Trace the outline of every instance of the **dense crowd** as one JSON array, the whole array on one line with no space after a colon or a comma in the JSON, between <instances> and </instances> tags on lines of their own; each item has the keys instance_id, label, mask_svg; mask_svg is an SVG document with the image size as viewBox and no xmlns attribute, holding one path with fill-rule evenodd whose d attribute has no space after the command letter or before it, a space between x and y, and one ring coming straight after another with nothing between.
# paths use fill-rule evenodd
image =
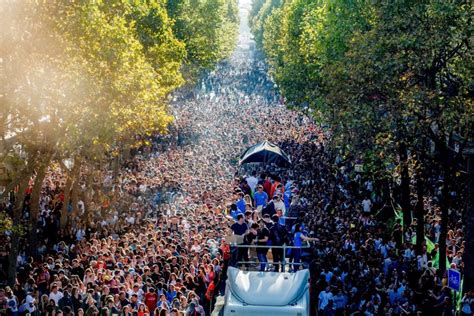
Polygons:
<instances>
[{"instance_id":1,"label":"dense crowd","mask_svg":"<svg viewBox=\"0 0 474 316\"><path fill-rule=\"evenodd\" d=\"M404 232L399 221L391 225L377 216L383 201L380 189L371 179L355 171L355 157L343 159L328 151L325 144L329 135L302 113L285 109L266 74L265 65L248 50L237 50L233 58L219 65L191 92L176 97L171 108L176 119L168 135L151 137L148 144L133 151L131 158L122 165L116 179L110 171L97 174L95 181L108 195L87 205L80 198L77 218L72 216L61 226L64 180L59 169L51 168L42 193L38 223L39 247L34 256L26 256L26 240L18 259L17 284L0 289L0 308L8 315L209 315L217 295L224 293L227 266L252 261L259 264L241 264L242 268L281 271L280 261L285 254L292 264L286 268L296 271L304 266L310 268L314 311L322 315L415 315L449 315L455 303L454 293L446 287L446 276L439 274L433 263L437 248L415 253L412 241L415 226ZM264 139L277 144L291 156L292 168L282 169L275 166L239 168L235 166L240 154L247 147ZM462 270L463 239L460 209L451 209L451 228L448 234L449 260L453 268ZM440 224L436 201L437 192L432 192L433 200L426 200L427 215L426 230L428 237L435 243L439 241ZM240 235L244 244L310 246L303 249L294 249L287 254L275 249L235 249L228 242L231 235ZM462 298L462 310L467 315L472 315L474 295ZM9 250L6 241L1 250L4 259ZM10 211L13 203L6 201L1 207ZM432 179L432 187L437 189L438 179Z\"/></svg>"}]
</instances>

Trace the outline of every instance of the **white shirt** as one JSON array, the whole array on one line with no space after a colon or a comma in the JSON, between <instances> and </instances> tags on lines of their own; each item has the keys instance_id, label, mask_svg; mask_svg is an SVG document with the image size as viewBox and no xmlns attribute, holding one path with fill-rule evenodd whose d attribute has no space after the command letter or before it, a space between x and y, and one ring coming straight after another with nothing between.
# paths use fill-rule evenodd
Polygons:
<instances>
[{"instance_id":1,"label":"white shirt","mask_svg":"<svg viewBox=\"0 0 474 316\"><path fill-rule=\"evenodd\" d=\"M85 210L85 205L83 201L81 200L77 203L81 214L84 214Z\"/></svg>"},{"instance_id":2,"label":"white shirt","mask_svg":"<svg viewBox=\"0 0 474 316\"><path fill-rule=\"evenodd\" d=\"M364 212L369 213L371 210L371 203L370 199L364 199L362 202L363 210Z\"/></svg>"},{"instance_id":3,"label":"white shirt","mask_svg":"<svg viewBox=\"0 0 474 316\"><path fill-rule=\"evenodd\" d=\"M286 208L283 201L280 198L280 201L276 202L274 200L275 211L279 209L281 209L284 215L286 214Z\"/></svg>"},{"instance_id":4,"label":"white shirt","mask_svg":"<svg viewBox=\"0 0 474 316\"><path fill-rule=\"evenodd\" d=\"M428 259L426 254L422 254L424 255L419 255L417 259L418 268L419 270L424 269L428 267Z\"/></svg>"},{"instance_id":5,"label":"white shirt","mask_svg":"<svg viewBox=\"0 0 474 316\"><path fill-rule=\"evenodd\" d=\"M371 192L373 191L373 186L372 181L368 181L364 184L366 185L366 189Z\"/></svg>"},{"instance_id":6,"label":"white shirt","mask_svg":"<svg viewBox=\"0 0 474 316\"><path fill-rule=\"evenodd\" d=\"M16 297L16 296L13 295L11 298L7 298L7 305L11 310L13 312L17 312L18 310L18 301Z\"/></svg>"},{"instance_id":7,"label":"white shirt","mask_svg":"<svg viewBox=\"0 0 474 316\"><path fill-rule=\"evenodd\" d=\"M35 300L31 295L27 295L25 302L26 307L25 305L26 310L27 310L31 313L35 311L36 310L36 306L34 304Z\"/></svg>"},{"instance_id":8,"label":"white shirt","mask_svg":"<svg viewBox=\"0 0 474 316\"><path fill-rule=\"evenodd\" d=\"M199 245L192 245L191 250L192 251L196 252L200 252L201 250L201 246Z\"/></svg>"},{"instance_id":9,"label":"white shirt","mask_svg":"<svg viewBox=\"0 0 474 316\"><path fill-rule=\"evenodd\" d=\"M253 193L255 190L255 188L258 183L258 179L253 176L251 176L246 179L246 180L248 184L252 191Z\"/></svg>"},{"instance_id":10,"label":"white shirt","mask_svg":"<svg viewBox=\"0 0 474 316\"><path fill-rule=\"evenodd\" d=\"M132 289L131 291L130 289L128 293L130 297L134 294L137 294L137 297L139 302L143 302L143 297L144 293L142 289L140 289L136 292Z\"/></svg>"},{"instance_id":11,"label":"white shirt","mask_svg":"<svg viewBox=\"0 0 474 316\"><path fill-rule=\"evenodd\" d=\"M135 222L135 218L132 216L130 216L126 218L126 220L128 223L133 225Z\"/></svg>"},{"instance_id":12,"label":"white shirt","mask_svg":"<svg viewBox=\"0 0 474 316\"><path fill-rule=\"evenodd\" d=\"M53 292L50 293L49 297L50 301L51 299L55 301L56 305L58 305L59 300L64 296L62 292L58 291L57 292L56 294Z\"/></svg>"}]
</instances>

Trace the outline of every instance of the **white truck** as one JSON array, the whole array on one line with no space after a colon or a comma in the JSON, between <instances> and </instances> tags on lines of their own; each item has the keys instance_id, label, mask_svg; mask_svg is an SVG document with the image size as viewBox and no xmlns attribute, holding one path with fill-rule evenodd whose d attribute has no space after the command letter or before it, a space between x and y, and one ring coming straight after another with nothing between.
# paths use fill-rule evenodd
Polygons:
<instances>
[{"instance_id":1,"label":"white truck","mask_svg":"<svg viewBox=\"0 0 474 316\"><path fill-rule=\"evenodd\" d=\"M227 280L225 296L220 298L212 315L235 316L260 316L264 315L309 316L309 269L301 270L295 273L281 272L266 272L242 271L236 268L230 267L227 274Z\"/></svg>"}]
</instances>

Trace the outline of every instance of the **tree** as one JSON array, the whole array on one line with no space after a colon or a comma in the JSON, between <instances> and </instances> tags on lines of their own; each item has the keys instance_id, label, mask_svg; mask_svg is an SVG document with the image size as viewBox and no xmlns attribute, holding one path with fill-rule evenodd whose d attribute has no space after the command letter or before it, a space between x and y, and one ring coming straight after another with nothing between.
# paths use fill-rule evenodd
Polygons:
<instances>
[{"instance_id":1,"label":"tree","mask_svg":"<svg viewBox=\"0 0 474 316\"><path fill-rule=\"evenodd\" d=\"M168 14L174 20L173 29L174 33L178 39L184 43L186 48L186 62L183 71L186 78L191 79L195 79L204 69L209 69L219 61L226 57L228 57L235 47L239 23L237 4L237 0L181 0L175 1L168 0L167 5Z\"/></svg>"}]
</instances>

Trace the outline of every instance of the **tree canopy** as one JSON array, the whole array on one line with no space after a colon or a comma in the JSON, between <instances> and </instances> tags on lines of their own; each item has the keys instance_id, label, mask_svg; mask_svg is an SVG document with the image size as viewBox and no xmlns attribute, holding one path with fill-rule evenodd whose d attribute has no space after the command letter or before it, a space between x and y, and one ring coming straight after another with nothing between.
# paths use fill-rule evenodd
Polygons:
<instances>
[{"instance_id":1,"label":"tree canopy","mask_svg":"<svg viewBox=\"0 0 474 316\"><path fill-rule=\"evenodd\" d=\"M290 106L310 107L317 119L329 125L334 134L333 140L349 151L375 157L394 158L387 149L391 147L395 151L400 142L413 145L412 151L424 139L431 143L456 133L465 138L472 137L473 113L472 90L472 4L468 1L441 2L437 1L412 2L358 1L284 1L254 1L252 11L252 28L258 45L266 55L270 70Z\"/></svg>"}]
</instances>

